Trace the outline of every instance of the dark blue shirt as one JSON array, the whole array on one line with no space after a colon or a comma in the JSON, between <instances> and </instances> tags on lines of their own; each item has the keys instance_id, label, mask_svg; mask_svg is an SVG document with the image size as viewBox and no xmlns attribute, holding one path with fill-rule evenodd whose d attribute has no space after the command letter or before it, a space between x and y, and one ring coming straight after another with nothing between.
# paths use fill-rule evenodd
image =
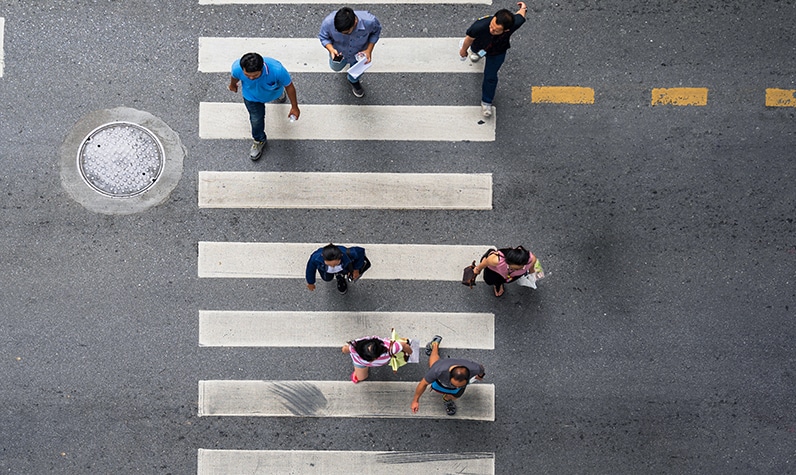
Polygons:
<instances>
[{"instance_id":1,"label":"dark blue shirt","mask_svg":"<svg viewBox=\"0 0 796 475\"><path fill-rule=\"evenodd\" d=\"M514 26L509 31L505 31L500 35L493 36L489 30L489 26L494 16L489 16L483 17L475 21L466 31L466 35L475 39L470 48L473 52L477 53L481 50L485 50L487 55L492 56L505 53L510 47L510 38L511 34L521 27L527 19L519 14L514 14Z\"/></svg>"},{"instance_id":2,"label":"dark blue shirt","mask_svg":"<svg viewBox=\"0 0 796 475\"><path fill-rule=\"evenodd\" d=\"M361 247L352 247L347 249L343 246L337 246L342 252L341 264L344 274L354 270L361 270L365 264L365 249ZM323 248L318 248L309 258L306 269L306 280L308 284L315 284L316 280L316 270L322 277L327 274L327 268L322 255Z\"/></svg>"}]
</instances>

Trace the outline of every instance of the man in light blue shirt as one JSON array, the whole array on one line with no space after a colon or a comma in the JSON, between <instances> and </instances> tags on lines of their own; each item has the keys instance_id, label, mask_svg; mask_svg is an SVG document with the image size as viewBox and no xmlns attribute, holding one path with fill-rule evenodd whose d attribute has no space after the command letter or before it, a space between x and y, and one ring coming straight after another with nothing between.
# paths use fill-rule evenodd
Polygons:
<instances>
[{"instance_id":1,"label":"man in light blue shirt","mask_svg":"<svg viewBox=\"0 0 796 475\"><path fill-rule=\"evenodd\" d=\"M355 11L348 7L344 7L336 12L331 13L323 20L318 37L322 45L330 54L329 65L335 71L340 71L347 65L353 66L358 61L357 56L364 56L366 63L370 63L373 49L378 41L381 33L381 26L377 18L367 11ZM353 94L359 98L364 97L364 90L358 77L354 77L349 74L347 79L351 84Z\"/></svg>"},{"instance_id":2,"label":"man in light blue shirt","mask_svg":"<svg viewBox=\"0 0 796 475\"><path fill-rule=\"evenodd\" d=\"M238 93L240 83L244 103L248 111L252 130L252 135L254 142L250 150L250 159L256 161L261 157L267 141L265 130L265 104L273 101L284 102L288 97L292 106L288 115L292 120L297 120L300 114L295 87L292 82L290 75L280 62L271 58L265 58L256 53L247 53L241 59L234 62L231 68L231 79L228 87L230 91Z\"/></svg>"}]
</instances>

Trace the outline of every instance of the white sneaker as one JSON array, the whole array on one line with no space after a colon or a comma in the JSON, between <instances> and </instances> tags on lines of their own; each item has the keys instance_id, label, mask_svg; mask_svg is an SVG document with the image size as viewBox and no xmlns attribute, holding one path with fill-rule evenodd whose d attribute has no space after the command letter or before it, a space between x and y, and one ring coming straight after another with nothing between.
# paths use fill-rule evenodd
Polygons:
<instances>
[{"instance_id":1,"label":"white sneaker","mask_svg":"<svg viewBox=\"0 0 796 475\"><path fill-rule=\"evenodd\" d=\"M488 117L492 116L492 104L490 103L481 102L481 105L482 113L484 117Z\"/></svg>"},{"instance_id":2,"label":"white sneaker","mask_svg":"<svg viewBox=\"0 0 796 475\"><path fill-rule=\"evenodd\" d=\"M266 142L262 142L254 141L250 149L249 158L253 161L258 160L262 155L264 147Z\"/></svg>"},{"instance_id":3,"label":"white sneaker","mask_svg":"<svg viewBox=\"0 0 796 475\"><path fill-rule=\"evenodd\" d=\"M481 58L481 56L476 53L475 53L470 49L468 47L468 54L470 61L474 62L478 62Z\"/></svg>"}]
</instances>

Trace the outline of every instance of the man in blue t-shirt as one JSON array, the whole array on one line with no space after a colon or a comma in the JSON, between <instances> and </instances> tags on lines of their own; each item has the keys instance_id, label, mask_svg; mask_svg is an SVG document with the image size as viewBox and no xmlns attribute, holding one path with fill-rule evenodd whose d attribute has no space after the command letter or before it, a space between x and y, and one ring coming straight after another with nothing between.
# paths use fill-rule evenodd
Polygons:
<instances>
[{"instance_id":1,"label":"man in blue t-shirt","mask_svg":"<svg viewBox=\"0 0 796 475\"><path fill-rule=\"evenodd\" d=\"M251 147L249 156L251 160L258 160L261 156L267 141L265 130L265 103L277 101L283 104L288 97L292 106L288 115L292 120L297 120L300 115L295 87L292 82L290 75L280 62L271 58L265 58L256 53L247 53L233 63L231 70L231 79L228 87L230 91L237 93L241 85L244 103L248 111L252 130L252 135L254 142Z\"/></svg>"},{"instance_id":2,"label":"man in blue t-shirt","mask_svg":"<svg viewBox=\"0 0 796 475\"><path fill-rule=\"evenodd\" d=\"M515 31L525 22L527 7L524 2L518 2L519 8L517 12L513 14L508 10L504 9L499 10L495 15L483 17L474 22L467 30L459 53L462 58L469 57L471 61L476 62L482 57L486 57L482 87L482 95L481 104L484 117L490 117L492 113L492 104L498 82L498 72L505 59L506 52L510 47L510 36Z\"/></svg>"}]
</instances>

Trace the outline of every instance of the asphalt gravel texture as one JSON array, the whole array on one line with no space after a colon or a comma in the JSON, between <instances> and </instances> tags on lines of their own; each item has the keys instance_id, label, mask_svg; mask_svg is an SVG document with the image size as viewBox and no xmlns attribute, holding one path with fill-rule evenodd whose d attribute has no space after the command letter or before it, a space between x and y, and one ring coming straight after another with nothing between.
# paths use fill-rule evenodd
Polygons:
<instances>
[{"instance_id":1,"label":"asphalt gravel texture","mask_svg":"<svg viewBox=\"0 0 796 475\"><path fill-rule=\"evenodd\" d=\"M0 470L9 473L196 473L197 449L341 450L495 452L496 473L741 473L796 473L795 309L796 305L796 145L794 108L766 108L765 88L796 89L796 6L793 1L568 1L531 3L527 23L514 34L498 87L495 142L270 141L264 159L248 161L248 141L198 139L198 107L202 101L241 101L226 89L228 75L198 73L199 36L312 37L333 5L200 5L195 1L0 1L0 17L5 18L4 68L0 83L0 290L0 378ZM495 422L411 419L371 420L301 418L197 417L197 382L205 379L346 380L351 364L336 348L199 348L198 310L493 311L496 322L494 350L442 351L481 362L496 390ZM511 284L499 300L483 282L471 290L455 282L362 280L343 297L329 284L310 294L301 280L197 278L198 241L321 242L524 245L540 258L548 275L534 292ZM492 211L274 210L199 209L196 202L199 170L493 173L494 198ZM90 113L118 107L143 110L161 119L178 134L186 150L182 179L163 205L127 216L90 212L71 199L60 184L58 150L74 124ZM294 73L300 104L478 105L481 78L466 74L365 74L366 97L354 99L342 75ZM383 37L459 37L474 19L514 3L484 5L365 5L383 21ZM534 84L594 87L593 105L535 104L529 92ZM704 107L650 106L650 90L657 87L708 87L710 100ZM423 368L409 366L397 379L420 380ZM394 380L386 370L373 372L373 380Z\"/></svg>"}]
</instances>

